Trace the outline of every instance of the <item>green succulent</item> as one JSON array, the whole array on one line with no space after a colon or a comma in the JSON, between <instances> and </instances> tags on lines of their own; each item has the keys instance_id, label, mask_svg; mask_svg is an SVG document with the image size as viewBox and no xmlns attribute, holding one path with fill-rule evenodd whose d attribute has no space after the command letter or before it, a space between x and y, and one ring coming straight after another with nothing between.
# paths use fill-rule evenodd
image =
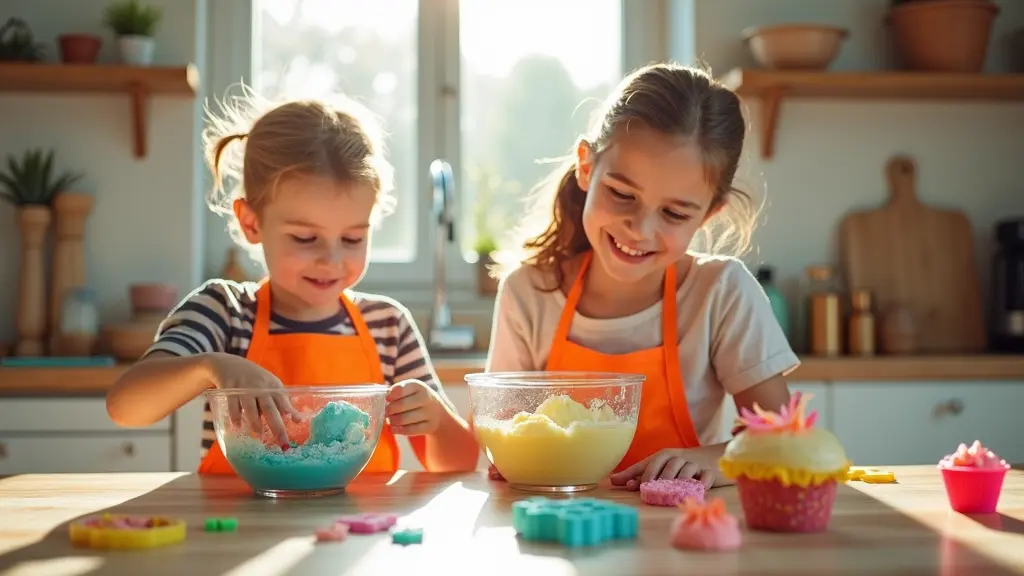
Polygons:
<instances>
[{"instance_id":1,"label":"green succulent","mask_svg":"<svg viewBox=\"0 0 1024 576\"><path fill-rule=\"evenodd\" d=\"M0 61L7 62L37 62L42 60L45 54L43 45L35 42L34 35L25 21L19 18L10 17L0 30Z\"/></svg>"},{"instance_id":2,"label":"green succulent","mask_svg":"<svg viewBox=\"0 0 1024 576\"><path fill-rule=\"evenodd\" d=\"M53 171L54 150L31 149L24 152L21 159L8 155L6 172L0 172L0 198L15 205L48 205L55 195L70 188L81 178L81 174L66 172L54 178Z\"/></svg>"},{"instance_id":3,"label":"green succulent","mask_svg":"<svg viewBox=\"0 0 1024 576\"><path fill-rule=\"evenodd\" d=\"M478 237L474 244L474 251L481 256L487 256L497 250L497 243L492 237L482 232L480 232Z\"/></svg>"},{"instance_id":4,"label":"green succulent","mask_svg":"<svg viewBox=\"0 0 1024 576\"><path fill-rule=\"evenodd\" d=\"M162 10L158 7L145 5L139 0L124 0L108 5L105 10L104 21L105 25L112 29L116 35L121 36L133 35L150 37L154 35L157 24L162 17Z\"/></svg>"}]
</instances>

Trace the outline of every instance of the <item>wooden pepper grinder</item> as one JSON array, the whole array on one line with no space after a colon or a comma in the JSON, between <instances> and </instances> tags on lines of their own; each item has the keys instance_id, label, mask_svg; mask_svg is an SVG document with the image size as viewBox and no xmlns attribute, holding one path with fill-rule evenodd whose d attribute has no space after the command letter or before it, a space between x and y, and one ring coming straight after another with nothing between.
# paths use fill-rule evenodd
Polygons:
<instances>
[{"instance_id":1,"label":"wooden pepper grinder","mask_svg":"<svg viewBox=\"0 0 1024 576\"><path fill-rule=\"evenodd\" d=\"M71 192L62 192L54 197L53 208L55 212L55 240L53 256L49 316L50 349L53 356L65 353L60 350L61 309L64 297L69 289L84 287L86 282L84 246L85 222L93 207L94 199L90 194Z\"/></svg>"},{"instance_id":2,"label":"wooden pepper grinder","mask_svg":"<svg viewBox=\"0 0 1024 576\"><path fill-rule=\"evenodd\" d=\"M44 259L44 245L48 228L52 218L51 209L45 205L24 205L18 208L17 217L21 237L22 249L18 306L16 317L16 325L18 340L15 349L15 356L42 356L44 352L44 345L46 333L46 313Z\"/></svg>"}]
</instances>

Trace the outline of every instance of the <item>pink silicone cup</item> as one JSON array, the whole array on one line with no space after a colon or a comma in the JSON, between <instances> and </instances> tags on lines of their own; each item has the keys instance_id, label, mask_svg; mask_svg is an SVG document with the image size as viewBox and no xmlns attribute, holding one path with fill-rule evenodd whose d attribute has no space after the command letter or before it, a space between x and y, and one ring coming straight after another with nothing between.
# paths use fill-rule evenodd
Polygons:
<instances>
[{"instance_id":1,"label":"pink silicone cup","mask_svg":"<svg viewBox=\"0 0 1024 576\"><path fill-rule=\"evenodd\" d=\"M970 467L949 467L941 469L949 504L954 511L966 514L986 514L995 513L1007 469L1003 468L986 469Z\"/></svg>"}]
</instances>

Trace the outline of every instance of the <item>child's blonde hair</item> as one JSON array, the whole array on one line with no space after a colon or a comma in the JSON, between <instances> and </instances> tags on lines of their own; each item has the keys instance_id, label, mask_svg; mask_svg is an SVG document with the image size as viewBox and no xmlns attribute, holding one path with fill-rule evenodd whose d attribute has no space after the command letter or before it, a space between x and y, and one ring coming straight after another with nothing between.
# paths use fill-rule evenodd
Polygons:
<instances>
[{"instance_id":1,"label":"child's blonde hair","mask_svg":"<svg viewBox=\"0 0 1024 576\"><path fill-rule=\"evenodd\" d=\"M743 147L746 127L737 95L715 81L707 71L673 64L654 64L639 69L626 76L604 103L586 137L600 155L617 131L634 121L662 133L685 138L699 150L703 157L708 179L716 189L709 211L722 207L702 229L702 251L740 255L748 249L756 221L758 210L749 194L733 185ZM534 266L552 274L556 282L550 289L557 290L565 283L565 262L592 248L581 225L586 194L580 189L575 176L575 159L574 155L535 188L536 203L524 219L520 231L525 237L522 264ZM722 234L712 235L714 229L719 229Z\"/></svg>"},{"instance_id":2,"label":"child's blonde hair","mask_svg":"<svg viewBox=\"0 0 1024 576\"><path fill-rule=\"evenodd\" d=\"M207 200L210 209L228 219L229 232L234 241L246 249L257 262L263 263L262 249L245 241L233 212L233 201L242 197L258 213L271 201L282 179L294 177L328 178L340 182L356 182L370 184L376 192L373 222L394 210L393 168L386 159L382 133L378 120L367 108L342 95L330 100L293 100L273 104L245 88L244 94L221 106L224 115L217 117L207 110L209 125L203 133L206 161L215 182Z\"/></svg>"}]
</instances>

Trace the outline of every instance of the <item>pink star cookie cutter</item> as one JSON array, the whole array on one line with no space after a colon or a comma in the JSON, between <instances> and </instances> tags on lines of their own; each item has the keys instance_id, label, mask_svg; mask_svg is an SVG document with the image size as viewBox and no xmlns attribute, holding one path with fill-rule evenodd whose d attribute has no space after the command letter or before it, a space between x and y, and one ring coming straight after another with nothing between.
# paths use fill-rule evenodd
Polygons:
<instances>
[{"instance_id":1,"label":"pink star cookie cutter","mask_svg":"<svg viewBox=\"0 0 1024 576\"><path fill-rule=\"evenodd\" d=\"M394 514L384 513L364 513L360 514L343 516L337 520L337 523L347 525L350 532L360 534L368 534L387 530L397 523L398 516Z\"/></svg>"},{"instance_id":2,"label":"pink star cookie cutter","mask_svg":"<svg viewBox=\"0 0 1024 576\"><path fill-rule=\"evenodd\" d=\"M315 534L317 541L324 542L332 541L337 542L343 541L347 539L349 532L349 526L343 523L336 522L330 526L322 528L316 530Z\"/></svg>"}]
</instances>

